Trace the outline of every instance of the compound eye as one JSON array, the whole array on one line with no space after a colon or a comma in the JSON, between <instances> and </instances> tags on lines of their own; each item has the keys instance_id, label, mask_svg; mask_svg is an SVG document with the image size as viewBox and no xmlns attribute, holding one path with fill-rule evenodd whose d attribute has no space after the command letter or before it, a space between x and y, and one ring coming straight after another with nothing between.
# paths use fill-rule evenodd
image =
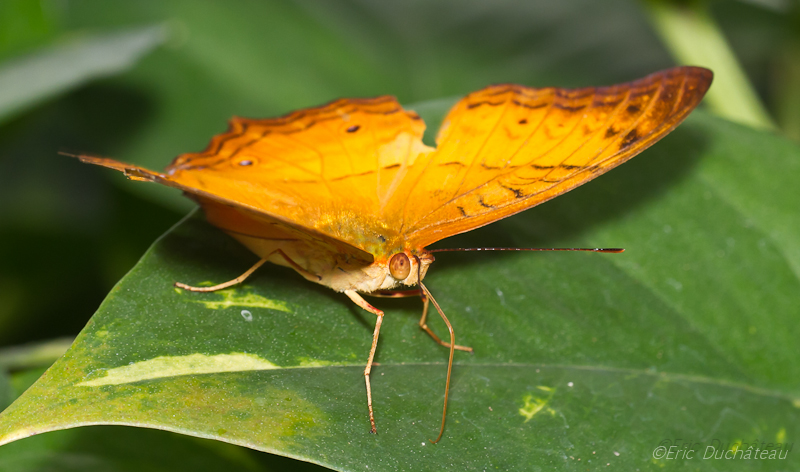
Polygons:
<instances>
[{"instance_id":1,"label":"compound eye","mask_svg":"<svg viewBox=\"0 0 800 472\"><path fill-rule=\"evenodd\" d=\"M410 272L411 266L409 259L404 253L397 253L390 258L389 265L390 275L397 280L405 280L408 276Z\"/></svg>"}]
</instances>

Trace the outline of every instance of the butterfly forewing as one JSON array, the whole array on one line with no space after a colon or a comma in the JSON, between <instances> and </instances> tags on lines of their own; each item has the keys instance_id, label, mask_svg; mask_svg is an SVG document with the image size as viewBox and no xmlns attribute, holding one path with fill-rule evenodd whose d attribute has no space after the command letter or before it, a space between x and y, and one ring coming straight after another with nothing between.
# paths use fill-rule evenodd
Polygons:
<instances>
[{"instance_id":1,"label":"butterfly forewing","mask_svg":"<svg viewBox=\"0 0 800 472\"><path fill-rule=\"evenodd\" d=\"M396 210L402 217L403 231L412 247L422 247L449 236L487 224L533 206L563 193L619 165L645 149L677 126L700 101L711 82L711 72L703 68L681 67L655 74L634 82L615 86L569 90L552 88L536 89L514 85L492 86L469 95L456 104L447 117L439 134L437 150L423 166L416 162L402 191L409 196Z\"/></svg>"},{"instance_id":2,"label":"butterfly forewing","mask_svg":"<svg viewBox=\"0 0 800 472\"><path fill-rule=\"evenodd\" d=\"M392 222L382 218L382 206L392 198L397 187L417 158L433 151L421 142L424 124L415 113L404 111L392 96L372 99L342 99L319 108L303 110L278 119L253 120L238 118L232 119L229 132L215 137L205 152L180 155L167 170L169 179L192 188L213 189L216 195L314 229L373 254L381 254L388 240L397 243L399 234Z\"/></svg>"},{"instance_id":3,"label":"butterfly forewing","mask_svg":"<svg viewBox=\"0 0 800 472\"><path fill-rule=\"evenodd\" d=\"M77 156L81 161L114 169L123 172L129 179L154 182L182 190L202 206L208 219L216 226L231 233L265 239L294 239L299 243L315 247L320 250L335 254L341 254L356 260L360 260L369 265L374 259L372 254L361 249L344 240L338 239L307 226L291 221L281 216L270 214L242 202L219 195L208 190L193 187L175 180L168 175L137 166L106 158L84 155Z\"/></svg>"}]
</instances>

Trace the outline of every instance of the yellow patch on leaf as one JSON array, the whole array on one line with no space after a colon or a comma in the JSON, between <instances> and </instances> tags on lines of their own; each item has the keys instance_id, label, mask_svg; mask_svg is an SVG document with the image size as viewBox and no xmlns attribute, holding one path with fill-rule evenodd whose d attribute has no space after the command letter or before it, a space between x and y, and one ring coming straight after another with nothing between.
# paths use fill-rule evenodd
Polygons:
<instances>
[{"instance_id":1,"label":"yellow patch on leaf","mask_svg":"<svg viewBox=\"0 0 800 472\"><path fill-rule=\"evenodd\" d=\"M279 369L280 367L253 354L238 353L210 355L196 353L191 355L181 356L162 356L120 367L106 370L106 375L102 377L77 383L76 386L97 386L126 384L150 379L214 373L265 370Z\"/></svg>"}]
</instances>

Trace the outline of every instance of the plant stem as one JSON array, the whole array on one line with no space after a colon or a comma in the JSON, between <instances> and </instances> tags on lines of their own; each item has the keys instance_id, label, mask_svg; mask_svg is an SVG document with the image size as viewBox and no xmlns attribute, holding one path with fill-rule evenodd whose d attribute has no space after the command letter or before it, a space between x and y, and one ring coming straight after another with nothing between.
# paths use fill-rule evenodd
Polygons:
<instances>
[{"instance_id":1,"label":"plant stem","mask_svg":"<svg viewBox=\"0 0 800 472\"><path fill-rule=\"evenodd\" d=\"M714 113L730 120L760 128L775 129L775 125L756 94L719 27L709 13L704 3L695 1L687 2L677 2L665 0L650 0L643 2L648 12L656 31L677 62L707 67L715 73L714 82L706 97L705 101Z\"/></svg>"},{"instance_id":2,"label":"plant stem","mask_svg":"<svg viewBox=\"0 0 800 472\"><path fill-rule=\"evenodd\" d=\"M795 9L793 20L793 32L784 45L784 48L780 57L774 105L778 121L785 134L791 138L800 141L800 4Z\"/></svg>"},{"instance_id":3,"label":"plant stem","mask_svg":"<svg viewBox=\"0 0 800 472\"><path fill-rule=\"evenodd\" d=\"M51 340L0 349L0 368L9 371L22 370L49 365L62 356L71 345L74 340L73 338L57 338Z\"/></svg>"}]
</instances>

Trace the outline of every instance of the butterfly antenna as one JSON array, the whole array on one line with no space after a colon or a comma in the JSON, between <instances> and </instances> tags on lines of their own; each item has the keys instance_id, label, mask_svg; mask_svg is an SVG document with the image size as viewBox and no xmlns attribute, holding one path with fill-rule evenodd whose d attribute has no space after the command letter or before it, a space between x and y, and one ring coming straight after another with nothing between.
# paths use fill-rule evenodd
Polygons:
<instances>
[{"instance_id":1,"label":"butterfly antenna","mask_svg":"<svg viewBox=\"0 0 800 472\"><path fill-rule=\"evenodd\" d=\"M428 253L443 252L458 252L481 251L533 251L544 252L567 251L593 252L602 253L621 253L625 251L625 249L619 248L527 248L505 247L481 247L479 248L453 248L431 249L427 250Z\"/></svg>"},{"instance_id":2,"label":"butterfly antenna","mask_svg":"<svg viewBox=\"0 0 800 472\"><path fill-rule=\"evenodd\" d=\"M428 440L432 443L435 444L439 442L443 434L445 423L451 376L454 354L455 346L454 331L451 324L440 307L427 288L420 280L419 285L435 307L448 328L450 336L450 349L447 373L444 400L442 419L439 435L435 440Z\"/></svg>"}]
</instances>

